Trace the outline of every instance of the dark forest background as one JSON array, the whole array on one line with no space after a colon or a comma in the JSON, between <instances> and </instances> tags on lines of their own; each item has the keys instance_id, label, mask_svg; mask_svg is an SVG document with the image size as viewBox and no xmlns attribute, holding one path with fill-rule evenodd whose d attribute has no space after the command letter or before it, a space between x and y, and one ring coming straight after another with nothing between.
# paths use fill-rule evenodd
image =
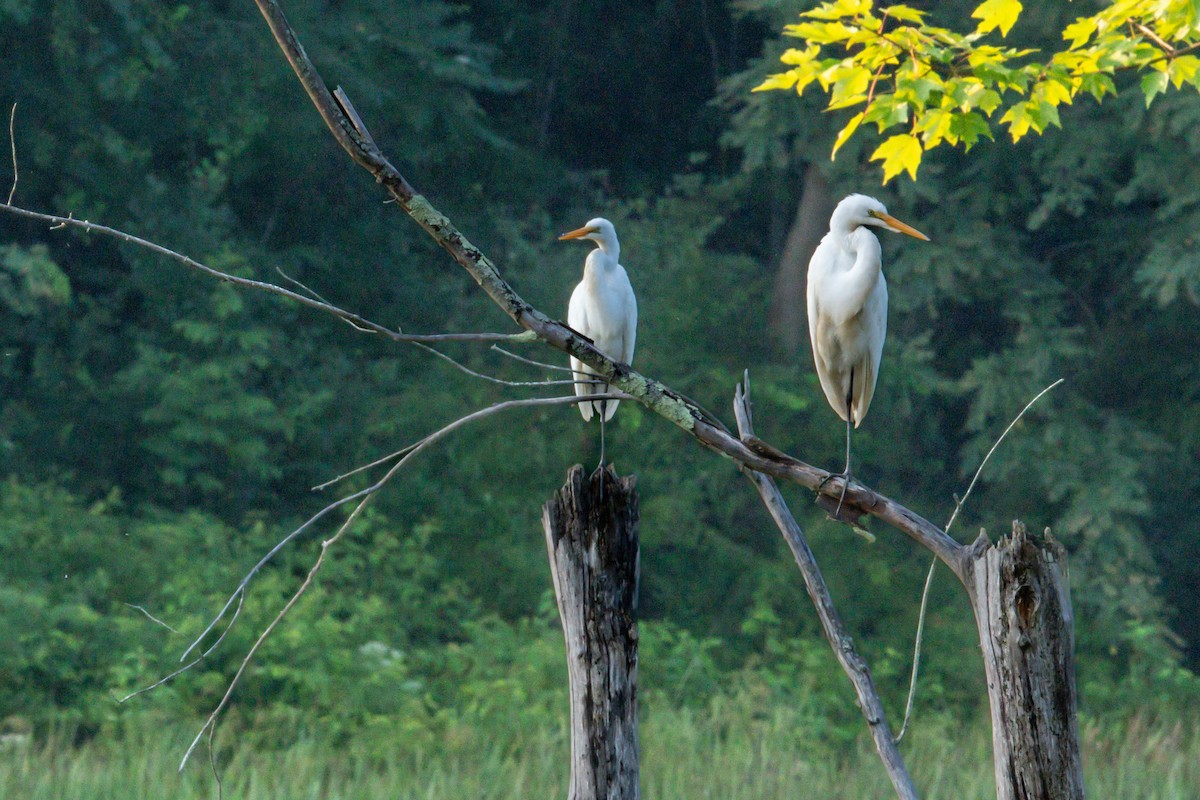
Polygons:
<instances>
[{"instance_id":1,"label":"dark forest background","mask_svg":"<svg viewBox=\"0 0 1200 800\"><path fill-rule=\"evenodd\" d=\"M641 311L636 366L726 416L735 382L750 368L760 436L816 465L841 468L843 427L821 396L808 349L801 280L817 229L842 194L866 191L934 239L929 245L882 235L891 299L887 347L872 412L855 438L858 477L942 524L990 445L1026 402L1059 376L1067 380L1028 414L995 456L953 533L962 540L1006 533L1014 517L1051 531L1070 549L1083 714L1186 707L1197 699L1200 662L1200 249L1200 96L1170 91L1147 109L1140 91L1062 109L1062 131L925 156L920 181L881 185L869 134L828 158L841 115L821 111L820 98L751 95L784 46L777 33L805 4L778 0L291 2L286 10L327 80L343 86L396 166L488 254L527 300L562 315L587 249L555 240L597 214L614 220ZM144 250L3 215L0 226L0 716L90 730L149 709L181 717L210 709L256 633L303 578L322 535L299 541L253 583L244 617L217 655L163 689L119 707L110 699L169 672L186 639L148 621L132 604L195 636L260 553L331 498L309 488L516 391L475 380L417 349L361 335L331 317L205 279ZM277 267L342 307L411 332L505 330L511 324L330 140L251 3L0 0L0 103L16 103L17 204L120 227L230 272L278 281ZM284 719L337 731L396 731L436 741L453 721L563 713L561 651L539 511L572 463L597 459L597 430L567 408L519 412L464 430L411 465L336 550L319 583L257 659L235 706L265 732ZM609 430L608 452L621 473L637 473L642 497L643 687L649 701L698 708L738 690L762 703L803 705L829 741L851 740L861 728L849 686L831 659L786 548L742 476L659 419L626 402ZM927 554L878 524L873 545L824 519L803 493L788 490L851 630L864 648L893 714L901 709ZM986 701L970 606L945 571L934 585L919 708L972 719ZM550 377L472 343L444 348L473 369L512 379ZM1075 7L1029 8L1013 35L1050 46ZM949 1L936 9L952 25L974 5Z\"/></svg>"}]
</instances>

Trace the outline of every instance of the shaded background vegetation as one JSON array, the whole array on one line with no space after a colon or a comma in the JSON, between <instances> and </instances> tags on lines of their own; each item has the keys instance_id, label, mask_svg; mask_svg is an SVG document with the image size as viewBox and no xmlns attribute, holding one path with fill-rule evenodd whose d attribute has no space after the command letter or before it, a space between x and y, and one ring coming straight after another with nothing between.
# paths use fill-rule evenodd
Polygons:
<instances>
[{"instance_id":1,"label":"shaded background vegetation","mask_svg":"<svg viewBox=\"0 0 1200 800\"><path fill-rule=\"evenodd\" d=\"M743 367L756 377L758 433L788 451L827 468L840 465L842 429L817 388L799 309L768 320L786 241L805 190L825 202L865 190L934 238L928 246L883 236L892 299L886 358L871 416L855 438L861 478L934 520L945 520L987 448L1023 403L1060 375L1068 380L1027 416L992 462L956 533L1002 535L1014 517L1052 529L1070 550L1084 714L1169 713L1195 700L1200 652L1200 474L1200 262L1194 237L1200 228L1200 97L1170 92L1147 109L1137 92L1064 110L1063 127L1039 139L927 155L920 182L880 187L867 136L828 161L834 121L815 101L748 94L783 49L776 33L804 4L777 0L378 2L290 2L287 11L328 80L344 86L398 167L494 259L523 296L546 311L563 310L586 251L554 240L598 213L615 221L640 305L638 367L724 414ZM245 618L217 656L160 691L118 707L110 698L161 676L251 563L288 529L329 500L308 488L513 392L473 380L418 350L377 341L303 309L205 280L145 251L0 217L0 716L36 726L68 721L86 732L139 713L186 715L211 708L254 634L301 580L320 538L304 539L254 582ZM340 305L409 331L507 330L507 321L330 141L251 4L0 0L0 101L17 103L18 203L121 227L231 272L274 280L280 268ZM337 551L315 590L259 656L235 703L237 716L267 739L310 725L339 734L439 743L458 730L528 718L533 729L562 714L562 664L538 511L571 464L596 458L596 432L564 408L527 412L465 431L413 465ZM741 476L656 418L623 404L608 445L619 471L638 474L643 500L644 687L651 707L711 709L723 702L793 706L806 739L837 748L860 735L851 691L828 654L785 548ZM793 498L845 616L872 662L893 713L900 711L926 555L887 529L868 545ZM920 705L955 719L974 719L985 699L969 604L945 574L934 588ZM479 371L527 380L530 371L475 344L446 349ZM1072 8L1031 9L1013 35L1049 45ZM950 24L967 16L967 3L937 4ZM184 634L153 625L129 604L143 606Z\"/></svg>"}]
</instances>

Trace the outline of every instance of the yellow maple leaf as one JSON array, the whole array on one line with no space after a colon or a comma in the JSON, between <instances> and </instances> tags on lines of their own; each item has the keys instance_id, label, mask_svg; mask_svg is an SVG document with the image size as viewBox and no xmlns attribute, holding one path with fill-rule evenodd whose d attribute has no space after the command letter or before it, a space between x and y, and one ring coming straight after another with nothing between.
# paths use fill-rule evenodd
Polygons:
<instances>
[{"instance_id":1,"label":"yellow maple leaf","mask_svg":"<svg viewBox=\"0 0 1200 800\"><path fill-rule=\"evenodd\" d=\"M792 87L797 81L799 77L797 71L793 70L785 73L775 74L769 76L760 84L751 90L753 92L765 91L779 89L787 89Z\"/></svg>"},{"instance_id":2,"label":"yellow maple leaf","mask_svg":"<svg viewBox=\"0 0 1200 800\"><path fill-rule=\"evenodd\" d=\"M1022 3L1017 0L985 0L972 13L972 18L979 19L978 32L984 34L998 27L1005 37L1017 20L1023 8Z\"/></svg>"},{"instance_id":3,"label":"yellow maple leaf","mask_svg":"<svg viewBox=\"0 0 1200 800\"><path fill-rule=\"evenodd\" d=\"M916 179L916 172L922 158L922 146L920 141L916 136L909 134L898 134L890 137L881 144L870 157L871 161L883 160L884 180L885 184L902 171L907 171L912 179Z\"/></svg>"},{"instance_id":4,"label":"yellow maple leaf","mask_svg":"<svg viewBox=\"0 0 1200 800\"><path fill-rule=\"evenodd\" d=\"M866 110L853 116L841 130L837 136L831 154L831 160L835 160L837 152L853 134L862 121L866 114Z\"/></svg>"}]
</instances>

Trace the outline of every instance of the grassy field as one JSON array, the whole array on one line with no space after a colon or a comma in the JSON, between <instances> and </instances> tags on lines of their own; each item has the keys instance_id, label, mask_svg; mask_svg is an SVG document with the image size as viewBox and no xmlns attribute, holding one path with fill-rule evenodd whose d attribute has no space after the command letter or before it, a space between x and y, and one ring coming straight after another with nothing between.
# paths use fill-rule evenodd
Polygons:
<instances>
[{"instance_id":1,"label":"grassy field","mask_svg":"<svg viewBox=\"0 0 1200 800\"><path fill-rule=\"evenodd\" d=\"M340 747L304 738L281 750L228 743L219 749L224 798L314 800L393 798L549 798L565 796L567 744L559 730L505 743L470 729L452 732L444 749L413 751L397 741L391 749ZM826 749L797 728L797 718L781 709L738 728L712 715L670 710L646 716L642 729L642 792L644 797L665 800L765 800L807 798L883 799L893 795L878 761L865 744L840 757L813 755ZM77 748L54 740L39 745L9 741L0 751L0 797L27 800L180 800L217 797L216 785L202 749L181 776L175 771L192 729L139 727L121 737L100 736ZM1200 727L1149 723L1136 719L1121 727L1084 723L1086 777L1089 797L1147 800L1193 800L1200 796ZM988 736L982 727L958 728L926 722L902 747L923 798L953 800L993 797Z\"/></svg>"}]
</instances>

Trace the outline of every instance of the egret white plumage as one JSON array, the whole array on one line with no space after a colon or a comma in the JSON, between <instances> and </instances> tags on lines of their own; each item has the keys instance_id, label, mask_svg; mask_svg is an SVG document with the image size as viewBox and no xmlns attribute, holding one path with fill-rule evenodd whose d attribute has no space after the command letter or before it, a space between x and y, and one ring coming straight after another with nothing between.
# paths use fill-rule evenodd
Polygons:
<instances>
[{"instance_id":1,"label":"egret white plumage","mask_svg":"<svg viewBox=\"0 0 1200 800\"><path fill-rule=\"evenodd\" d=\"M807 304L809 328L816 368L826 398L835 411L846 423L846 463L841 496L834 517L839 517L850 475L850 429L862 423L873 397L886 333L887 289L881 266L881 246L870 227L902 233L927 241L929 237L890 215L879 200L860 194L851 194L839 202L830 219L830 229L811 257L807 278Z\"/></svg>"},{"instance_id":2,"label":"egret white plumage","mask_svg":"<svg viewBox=\"0 0 1200 800\"><path fill-rule=\"evenodd\" d=\"M571 295L567 323L576 331L592 340L596 348L611 359L630 364L634 353L637 321L637 302L625 269L619 264L620 246L613 224L605 218L594 218L580 228L561 235L560 240L584 239L592 241L598 246L586 257L582 279ZM570 362L576 382L575 393L579 396L609 391L608 384L594 383L595 370L571 356ZM604 423L614 415L619 402L613 399L579 403L578 407L585 421L590 420L594 413L599 414L601 425L601 467L604 462Z\"/></svg>"}]
</instances>

